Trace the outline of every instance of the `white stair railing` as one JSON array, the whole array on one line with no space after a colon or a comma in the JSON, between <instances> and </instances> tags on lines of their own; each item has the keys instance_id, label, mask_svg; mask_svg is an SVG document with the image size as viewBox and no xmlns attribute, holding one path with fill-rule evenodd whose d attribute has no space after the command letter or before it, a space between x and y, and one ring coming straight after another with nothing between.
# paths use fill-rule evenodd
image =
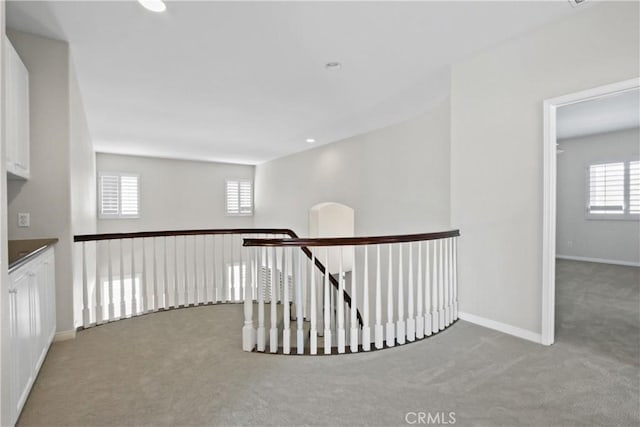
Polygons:
<instances>
[{"instance_id":1,"label":"white stair railing","mask_svg":"<svg viewBox=\"0 0 640 427\"><path fill-rule=\"evenodd\" d=\"M457 290L457 242L459 230L443 232L397 236L358 238L281 239L273 238L245 239L244 246L257 248L258 253L271 253L272 257L258 256L254 265L259 289L266 289L265 294L275 295L280 291L281 283L276 278L277 266L292 282L292 286L282 288L283 298L271 299L271 327L269 337L270 351L291 354L294 346L296 354L327 354L364 351L400 345L422 339L447 328L458 319ZM245 300L245 334L257 333L257 346L246 346L245 350L265 351L264 302L258 298L257 331L248 329L253 323L253 301ZM270 281L258 275L258 271L271 271L272 277ZM348 272L344 267L346 259L351 259ZM331 265L329 261L336 259L338 266ZM375 307L375 312L370 314L370 307ZM387 307L384 318L382 307ZM292 337L291 328L297 331Z\"/></svg>"},{"instance_id":2,"label":"white stair railing","mask_svg":"<svg viewBox=\"0 0 640 427\"><path fill-rule=\"evenodd\" d=\"M289 230L283 229L222 229L218 230L188 230L130 233L87 235L73 237L77 247L75 262L81 272L79 278L82 291L82 308L79 322L83 328L157 311L175 308L227 302L235 303L254 300L257 296L257 277L252 273L256 250L249 250L241 246L244 238L270 237L287 238L296 235ZM247 331L251 330L251 340L245 343L245 347L255 347L255 329L252 324L245 324Z\"/></svg>"},{"instance_id":3,"label":"white stair railing","mask_svg":"<svg viewBox=\"0 0 640 427\"><path fill-rule=\"evenodd\" d=\"M448 327L458 319L457 284L457 231L410 235L355 238L300 239L288 229L233 229L229 230L190 230L75 236L82 291L81 325L86 328L104 323L167 309L224 303L243 303L242 349L248 351L294 354L332 354L351 353L401 345L427 337Z\"/></svg>"}]
</instances>

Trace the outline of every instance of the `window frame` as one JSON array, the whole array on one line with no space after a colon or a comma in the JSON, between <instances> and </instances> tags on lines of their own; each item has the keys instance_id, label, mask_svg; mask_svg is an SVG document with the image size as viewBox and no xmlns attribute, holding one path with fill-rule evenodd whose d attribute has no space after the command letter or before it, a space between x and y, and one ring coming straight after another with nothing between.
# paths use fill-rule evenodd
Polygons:
<instances>
[{"instance_id":1,"label":"window frame","mask_svg":"<svg viewBox=\"0 0 640 427\"><path fill-rule=\"evenodd\" d=\"M98 219L139 219L141 216L141 205L140 201L141 197L141 176L135 173L100 171L98 174L97 185L98 189L97 194L97 201ZM118 176L118 214L106 214L102 213L102 176ZM137 180L137 214L133 215L129 214L122 214L122 208L121 178L124 177L135 177Z\"/></svg>"},{"instance_id":2,"label":"window frame","mask_svg":"<svg viewBox=\"0 0 640 427\"><path fill-rule=\"evenodd\" d=\"M244 178L227 178L224 182L224 188L225 212L225 216L234 217L250 217L254 215L255 204L254 203L254 183L252 179ZM240 184L244 182L247 183L251 186L251 211L247 213L241 212L240 189ZM238 212L229 212L229 201L228 194L227 190L229 182L238 182Z\"/></svg>"},{"instance_id":3,"label":"window frame","mask_svg":"<svg viewBox=\"0 0 640 427\"><path fill-rule=\"evenodd\" d=\"M640 213L630 213L630 163L640 160L638 158L626 156L622 158L615 158L604 160L592 160L587 163L585 169L585 195L584 199L585 209L585 219L590 220L636 221L640 220ZM618 214L608 213L594 213L590 212L590 192L591 188L590 171L591 167L597 165L609 164L612 163L623 163L624 178L623 185L623 213Z\"/></svg>"}]
</instances>

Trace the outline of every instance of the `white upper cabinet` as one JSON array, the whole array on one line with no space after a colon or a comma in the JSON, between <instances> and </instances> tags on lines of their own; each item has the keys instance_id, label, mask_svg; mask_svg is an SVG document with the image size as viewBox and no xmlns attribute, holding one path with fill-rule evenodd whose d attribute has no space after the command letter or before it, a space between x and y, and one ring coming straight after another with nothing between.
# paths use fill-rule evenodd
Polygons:
<instances>
[{"instance_id":1,"label":"white upper cabinet","mask_svg":"<svg viewBox=\"0 0 640 427\"><path fill-rule=\"evenodd\" d=\"M5 72L5 86L6 94L5 115L7 151L7 170L10 179L28 179L30 172L30 138L29 131L30 127L29 114L29 76L28 71L17 52L6 36L4 40L6 53Z\"/></svg>"}]
</instances>

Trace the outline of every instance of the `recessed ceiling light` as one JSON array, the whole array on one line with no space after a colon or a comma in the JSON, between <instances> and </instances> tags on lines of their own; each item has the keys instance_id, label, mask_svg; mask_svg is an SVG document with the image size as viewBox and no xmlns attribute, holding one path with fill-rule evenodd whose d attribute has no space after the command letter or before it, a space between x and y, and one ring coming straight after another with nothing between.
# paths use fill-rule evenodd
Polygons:
<instances>
[{"instance_id":1,"label":"recessed ceiling light","mask_svg":"<svg viewBox=\"0 0 640 427\"><path fill-rule=\"evenodd\" d=\"M166 6L164 2L161 0L138 0L139 3L148 10L155 12L162 12L166 10Z\"/></svg>"},{"instance_id":2,"label":"recessed ceiling light","mask_svg":"<svg viewBox=\"0 0 640 427\"><path fill-rule=\"evenodd\" d=\"M308 138L307 140L306 138L306 142L310 144L312 144L316 142L316 140L312 138Z\"/></svg>"},{"instance_id":3,"label":"recessed ceiling light","mask_svg":"<svg viewBox=\"0 0 640 427\"><path fill-rule=\"evenodd\" d=\"M329 70L339 70L341 67L341 63L339 62L329 62L325 64L325 68Z\"/></svg>"}]
</instances>

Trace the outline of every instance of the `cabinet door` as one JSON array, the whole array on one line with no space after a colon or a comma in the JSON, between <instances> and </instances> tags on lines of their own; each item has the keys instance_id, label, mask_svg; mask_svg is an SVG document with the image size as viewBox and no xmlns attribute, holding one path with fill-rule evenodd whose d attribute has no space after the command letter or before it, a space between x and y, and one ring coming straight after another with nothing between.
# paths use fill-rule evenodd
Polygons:
<instances>
[{"instance_id":1,"label":"cabinet door","mask_svg":"<svg viewBox=\"0 0 640 427\"><path fill-rule=\"evenodd\" d=\"M12 363L13 380L12 385L12 408L18 416L28 396L33 380L34 373L32 355L32 310L32 277L29 271L25 270L17 274L12 278L10 287L15 304L12 313L13 318L10 323L14 327L11 335Z\"/></svg>"},{"instance_id":2,"label":"cabinet door","mask_svg":"<svg viewBox=\"0 0 640 427\"><path fill-rule=\"evenodd\" d=\"M48 334L47 315L46 311L47 307L47 292L48 294L46 271L43 260L34 261L30 274L32 275L32 300L31 313L33 340L32 341L32 351L34 368L37 373L45 357L48 346Z\"/></svg>"},{"instance_id":3,"label":"cabinet door","mask_svg":"<svg viewBox=\"0 0 640 427\"><path fill-rule=\"evenodd\" d=\"M34 279L32 316L34 339L33 347L34 363L36 372L40 369L52 340L55 333L55 284L53 260L53 251L49 250L42 255L42 260L35 264L33 268L35 275Z\"/></svg>"},{"instance_id":4,"label":"cabinet door","mask_svg":"<svg viewBox=\"0 0 640 427\"><path fill-rule=\"evenodd\" d=\"M55 269L55 254L53 249L50 249L47 257L44 262L47 281L47 320L46 320L48 327L48 346L52 341L56 331L56 302Z\"/></svg>"},{"instance_id":5,"label":"cabinet door","mask_svg":"<svg viewBox=\"0 0 640 427\"><path fill-rule=\"evenodd\" d=\"M16 89L15 82L17 69L16 68L16 61L17 53L6 37L4 39L5 54L6 52L5 60L6 59L4 71L5 87L5 121L6 129L5 133L6 139L6 159L8 172L15 173L15 164L17 157L17 138L16 131L17 127L14 125L16 122L16 110L13 105L16 98Z\"/></svg>"},{"instance_id":6,"label":"cabinet door","mask_svg":"<svg viewBox=\"0 0 640 427\"><path fill-rule=\"evenodd\" d=\"M7 171L11 174L9 178L19 178L28 179L30 171L30 139L29 94L29 78L28 71L17 52L6 36L4 40L6 56L5 75L6 100L5 107L6 139L7 163Z\"/></svg>"},{"instance_id":7,"label":"cabinet door","mask_svg":"<svg viewBox=\"0 0 640 427\"><path fill-rule=\"evenodd\" d=\"M15 163L17 174L26 179L29 179L30 167L30 139L29 82L29 75L25 65L17 54L15 64L17 74L15 81L16 99L15 97L16 115L16 137L17 143Z\"/></svg>"},{"instance_id":8,"label":"cabinet door","mask_svg":"<svg viewBox=\"0 0 640 427\"><path fill-rule=\"evenodd\" d=\"M18 354L17 349L19 340L18 339L18 310L17 291L14 287L14 280L12 276L9 285L9 343L9 355L10 377L10 403L9 407L10 417L10 422L13 426L15 422L18 414L17 408L18 394L17 390L18 374L17 364L14 362Z\"/></svg>"}]
</instances>

